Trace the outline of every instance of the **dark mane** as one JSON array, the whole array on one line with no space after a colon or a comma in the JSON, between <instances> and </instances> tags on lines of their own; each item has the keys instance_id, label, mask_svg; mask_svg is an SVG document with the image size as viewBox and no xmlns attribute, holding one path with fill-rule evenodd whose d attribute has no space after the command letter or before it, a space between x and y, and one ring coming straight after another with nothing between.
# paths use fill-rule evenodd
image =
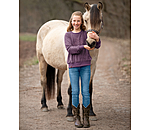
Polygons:
<instances>
[{"instance_id":1,"label":"dark mane","mask_svg":"<svg viewBox=\"0 0 150 130\"><path fill-rule=\"evenodd\" d=\"M90 12L90 21L92 29L96 28L97 27L95 26L100 24L100 14L99 9L98 9L96 4L95 4L91 7Z\"/></svg>"}]
</instances>

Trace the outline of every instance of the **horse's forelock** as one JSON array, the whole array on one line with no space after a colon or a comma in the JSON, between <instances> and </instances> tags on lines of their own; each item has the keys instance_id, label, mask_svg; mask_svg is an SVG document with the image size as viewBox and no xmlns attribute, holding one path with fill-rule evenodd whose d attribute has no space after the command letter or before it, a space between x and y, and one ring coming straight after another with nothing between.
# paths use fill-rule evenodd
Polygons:
<instances>
[{"instance_id":1,"label":"horse's forelock","mask_svg":"<svg viewBox=\"0 0 150 130\"><path fill-rule=\"evenodd\" d=\"M96 26L100 24L100 13L99 9L98 9L96 4L95 4L91 7L90 14L90 20L91 26L94 30L96 27Z\"/></svg>"}]
</instances>

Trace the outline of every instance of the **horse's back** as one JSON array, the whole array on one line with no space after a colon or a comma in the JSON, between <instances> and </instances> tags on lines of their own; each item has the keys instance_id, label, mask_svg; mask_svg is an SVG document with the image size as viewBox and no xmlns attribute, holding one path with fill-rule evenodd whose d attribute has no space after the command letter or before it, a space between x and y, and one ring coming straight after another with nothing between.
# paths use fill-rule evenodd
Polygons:
<instances>
[{"instance_id":1,"label":"horse's back","mask_svg":"<svg viewBox=\"0 0 150 130\"><path fill-rule=\"evenodd\" d=\"M37 36L37 46L36 44L37 53L39 53L43 55L46 62L52 66L58 69L67 69L67 65L65 60L66 58L65 54L66 52L64 45L64 36L66 32L68 24L68 22L61 20L53 20L46 23L40 28L38 33Z\"/></svg>"}]
</instances>

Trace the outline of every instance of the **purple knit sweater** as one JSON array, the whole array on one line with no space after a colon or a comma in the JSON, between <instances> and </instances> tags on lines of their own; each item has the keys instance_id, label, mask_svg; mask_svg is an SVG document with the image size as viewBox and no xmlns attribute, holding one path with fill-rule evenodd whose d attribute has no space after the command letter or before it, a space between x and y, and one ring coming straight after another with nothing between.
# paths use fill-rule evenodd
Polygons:
<instances>
[{"instance_id":1,"label":"purple knit sweater","mask_svg":"<svg viewBox=\"0 0 150 130\"><path fill-rule=\"evenodd\" d=\"M90 55L88 50L84 48L84 45L86 45L87 34L86 31L81 31L78 33L73 33L72 31L65 33L65 37L64 39L65 41L65 45L68 52L68 56L67 63L69 64L69 68L78 67L84 66L91 65L91 59L92 59ZM101 45L101 42L99 38L99 42L96 43L96 47L94 47L98 49Z\"/></svg>"}]
</instances>

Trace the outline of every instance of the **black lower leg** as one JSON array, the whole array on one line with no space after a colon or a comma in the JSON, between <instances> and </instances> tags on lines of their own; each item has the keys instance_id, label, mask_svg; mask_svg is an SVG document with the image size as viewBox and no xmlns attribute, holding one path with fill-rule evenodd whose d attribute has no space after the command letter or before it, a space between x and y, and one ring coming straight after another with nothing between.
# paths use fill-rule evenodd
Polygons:
<instances>
[{"instance_id":1,"label":"black lower leg","mask_svg":"<svg viewBox=\"0 0 150 130\"><path fill-rule=\"evenodd\" d=\"M45 90L43 87L43 92L41 101L42 107L40 108L46 108L44 107L48 108L47 104L46 103Z\"/></svg>"},{"instance_id":2,"label":"black lower leg","mask_svg":"<svg viewBox=\"0 0 150 130\"><path fill-rule=\"evenodd\" d=\"M67 116L73 116L72 111L72 95L71 84L68 89L69 101L69 103L67 109Z\"/></svg>"},{"instance_id":3,"label":"black lower leg","mask_svg":"<svg viewBox=\"0 0 150 130\"><path fill-rule=\"evenodd\" d=\"M61 91L59 89L59 95L57 96L57 100L58 104L57 107L63 105L62 100Z\"/></svg>"},{"instance_id":4,"label":"black lower leg","mask_svg":"<svg viewBox=\"0 0 150 130\"><path fill-rule=\"evenodd\" d=\"M92 103L92 88L93 90L92 85L92 79L89 86L90 99L90 109L89 116L96 116L96 115L93 110Z\"/></svg>"}]
</instances>

